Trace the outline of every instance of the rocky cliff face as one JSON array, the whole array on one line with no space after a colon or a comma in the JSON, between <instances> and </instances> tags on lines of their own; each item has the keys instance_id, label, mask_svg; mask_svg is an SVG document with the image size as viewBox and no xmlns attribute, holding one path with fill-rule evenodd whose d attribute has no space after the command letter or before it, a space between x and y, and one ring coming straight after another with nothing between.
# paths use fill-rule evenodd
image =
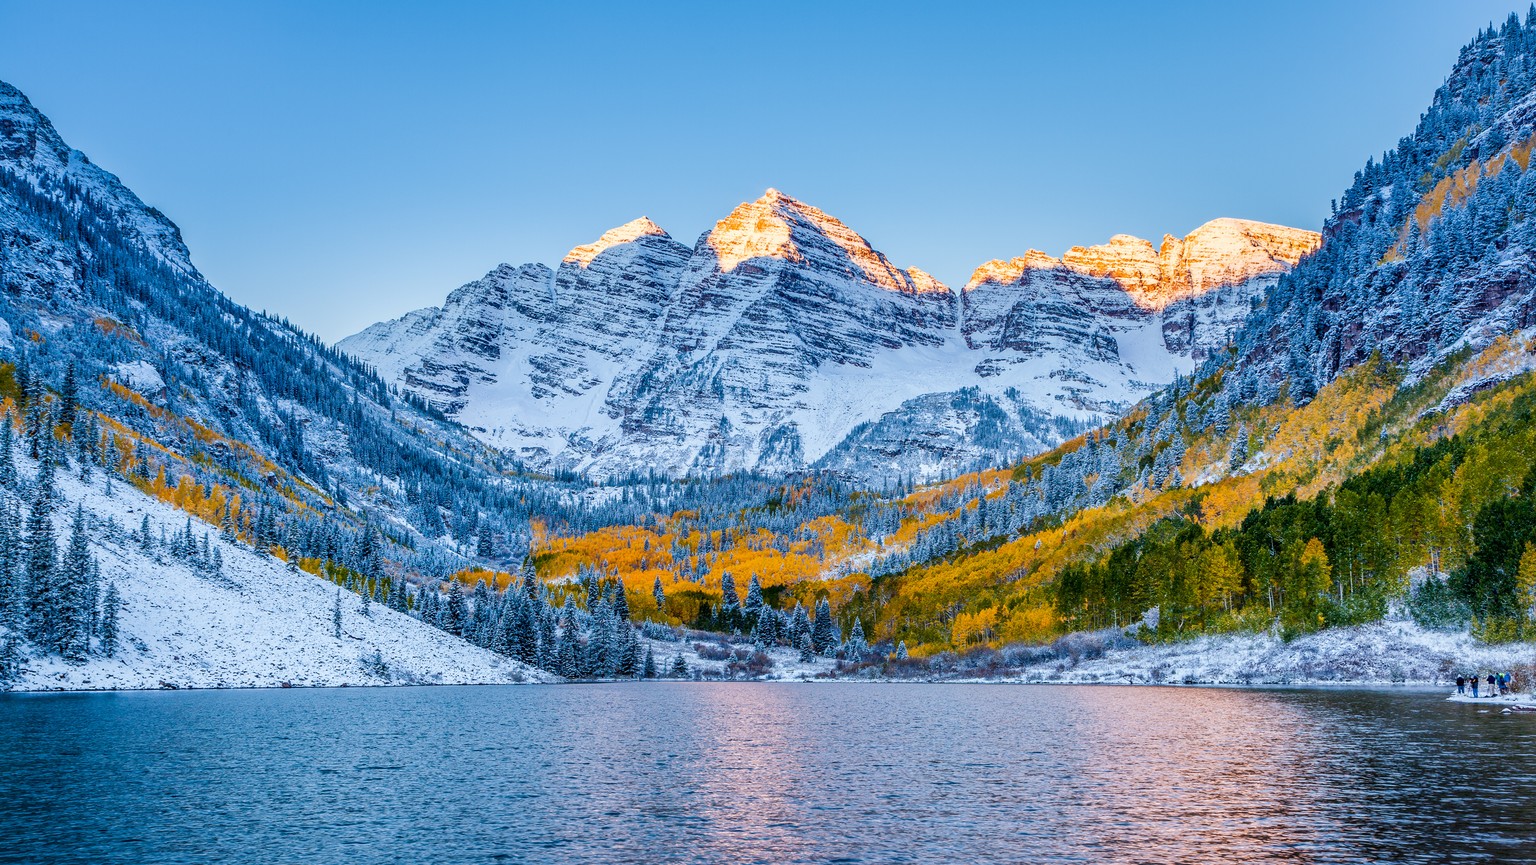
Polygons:
<instances>
[{"instance_id":1,"label":"rocky cliff face","mask_svg":"<svg viewBox=\"0 0 1536 865\"><path fill-rule=\"evenodd\" d=\"M181 273L195 275L190 256L177 227L157 210L146 205L115 176L92 163L83 153L68 146L49 121L34 108L22 92L4 81L0 81L0 165L40 190L51 193L67 184L86 192L93 198L96 211L115 225L126 244L154 256Z\"/></svg>"},{"instance_id":2,"label":"rocky cliff face","mask_svg":"<svg viewBox=\"0 0 1536 865\"><path fill-rule=\"evenodd\" d=\"M1315 233L1239 220L1217 220L1159 247L1122 234L1102 246L1075 247L1059 259L1037 252L983 265L958 294L920 269L901 269L836 218L772 189L720 221L689 250L643 217L572 250L553 273L540 265L504 266L451 294L443 307L417 311L345 339L338 347L376 365L385 377L429 399L489 442L535 462L611 475L655 471L670 474L799 469L819 462L871 481L897 474L929 476L1056 442L1072 425L1122 409L1227 341L1257 293L1319 243ZM979 424L997 435L959 435L955 431ZM919 456L891 457L909 444Z\"/></svg>"},{"instance_id":3,"label":"rocky cliff face","mask_svg":"<svg viewBox=\"0 0 1536 865\"><path fill-rule=\"evenodd\" d=\"M443 308L423 311L390 329L397 341L374 344L370 360L388 373L387 381L284 322L234 304L196 272L176 225L70 146L19 90L0 81L0 358L31 370L38 385L61 390L69 369L76 378L79 405L108 418L116 435L175 478L185 473L206 486L241 483L244 514L327 513L327 523L346 533L357 525L344 506L350 502L400 527L425 526L416 549L427 552L443 533L443 515L422 502L451 502L470 511L505 501L511 480L499 471L498 458L454 424L443 423L388 393L395 382L462 411L472 399L469 358L495 357L522 336L500 326L519 304L535 309L539 294L518 288L530 279L548 296L548 267L500 268L478 283L457 292ZM509 514L495 518L500 525L514 524Z\"/></svg>"}]
</instances>

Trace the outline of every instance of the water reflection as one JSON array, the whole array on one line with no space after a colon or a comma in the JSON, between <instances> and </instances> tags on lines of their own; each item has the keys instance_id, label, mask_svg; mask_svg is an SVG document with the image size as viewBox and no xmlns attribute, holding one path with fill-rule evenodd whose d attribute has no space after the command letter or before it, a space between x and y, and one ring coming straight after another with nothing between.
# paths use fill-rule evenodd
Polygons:
<instances>
[{"instance_id":1,"label":"water reflection","mask_svg":"<svg viewBox=\"0 0 1536 865\"><path fill-rule=\"evenodd\" d=\"M1536 783L1525 757L1536 744L1536 717L1505 717L1409 691L1264 691L1167 688L659 683L654 685L0 697L0 823L18 829L0 848L5 862L1021 862L1349 862L1536 861L1529 809Z\"/></svg>"}]
</instances>

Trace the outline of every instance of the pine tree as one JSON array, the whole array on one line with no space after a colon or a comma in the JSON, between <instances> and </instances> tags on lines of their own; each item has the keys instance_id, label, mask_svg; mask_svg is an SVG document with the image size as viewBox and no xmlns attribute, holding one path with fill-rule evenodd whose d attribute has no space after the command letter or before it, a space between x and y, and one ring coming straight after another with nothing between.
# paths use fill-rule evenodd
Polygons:
<instances>
[{"instance_id":1,"label":"pine tree","mask_svg":"<svg viewBox=\"0 0 1536 865\"><path fill-rule=\"evenodd\" d=\"M664 622L665 620L665 603L666 599L661 579L659 575L655 578L653 586L653 596L655 600L658 612Z\"/></svg>"},{"instance_id":2,"label":"pine tree","mask_svg":"<svg viewBox=\"0 0 1536 865\"><path fill-rule=\"evenodd\" d=\"M8 409L0 420L0 488L15 490L18 480L18 475L14 457L15 440L12 414Z\"/></svg>"},{"instance_id":3,"label":"pine tree","mask_svg":"<svg viewBox=\"0 0 1536 865\"><path fill-rule=\"evenodd\" d=\"M731 629L737 626L740 613L740 601L732 575L727 571L721 574L721 584L722 598L720 608L720 616L722 628Z\"/></svg>"},{"instance_id":4,"label":"pine tree","mask_svg":"<svg viewBox=\"0 0 1536 865\"><path fill-rule=\"evenodd\" d=\"M75 364L72 360L67 363L63 383L60 391L59 412L65 418L72 418L78 407L78 390Z\"/></svg>"},{"instance_id":5,"label":"pine tree","mask_svg":"<svg viewBox=\"0 0 1536 865\"><path fill-rule=\"evenodd\" d=\"M653 651L651 647L647 646L645 650L645 654L642 669L642 678L649 679L653 679L657 677L658 673Z\"/></svg>"},{"instance_id":6,"label":"pine tree","mask_svg":"<svg viewBox=\"0 0 1536 865\"><path fill-rule=\"evenodd\" d=\"M801 604L797 602L791 621L790 630L790 645L799 647L802 637L810 637L812 626L807 609Z\"/></svg>"},{"instance_id":7,"label":"pine tree","mask_svg":"<svg viewBox=\"0 0 1536 865\"><path fill-rule=\"evenodd\" d=\"M687 678L689 674L689 668L680 650L675 656L670 668L670 675L674 678Z\"/></svg>"},{"instance_id":8,"label":"pine tree","mask_svg":"<svg viewBox=\"0 0 1536 865\"><path fill-rule=\"evenodd\" d=\"M504 593L500 613L496 618L496 622L488 648L497 653L507 657L514 657L518 654L519 640L519 630L522 622L521 595L509 587Z\"/></svg>"},{"instance_id":9,"label":"pine tree","mask_svg":"<svg viewBox=\"0 0 1536 865\"><path fill-rule=\"evenodd\" d=\"M89 484L92 479L92 449L93 435L87 422L88 414L79 413L71 427L73 431L76 448L76 459L79 469L79 477L82 482Z\"/></svg>"},{"instance_id":10,"label":"pine tree","mask_svg":"<svg viewBox=\"0 0 1536 865\"><path fill-rule=\"evenodd\" d=\"M75 662L83 661L88 653L95 611L89 588L92 565L87 538L83 508L77 507L71 526L70 534L57 579L59 586L59 628L56 645L59 652L66 659Z\"/></svg>"},{"instance_id":11,"label":"pine tree","mask_svg":"<svg viewBox=\"0 0 1536 865\"><path fill-rule=\"evenodd\" d=\"M1241 469L1248 459L1249 441L1249 434L1245 425L1240 427L1230 446L1228 461L1230 470L1235 472Z\"/></svg>"},{"instance_id":12,"label":"pine tree","mask_svg":"<svg viewBox=\"0 0 1536 865\"><path fill-rule=\"evenodd\" d=\"M0 691L7 690L21 675L25 670L25 654L22 647L22 634L15 628L8 628L0 636Z\"/></svg>"},{"instance_id":13,"label":"pine tree","mask_svg":"<svg viewBox=\"0 0 1536 865\"><path fill-rule=\"evenodd\" d=\"M633 626L626 622L620 622L619 662L616 673L624 677L636 677L640 672L643 659L642 648L637 631Z\"/></svg>"},{"instance_id":14,"label":"pine tree","mask_svg":"<svg viewBox=\"0 0 1536 865\"><path fill-rule=\"evenodd\" d=\"M0 690L4 690L22 674L25 658L21 642L26 629L26 610L21 568L22 554L19 522L14 508L0 504L0 629L4 629L0 636Z\"/></svg>"},{"instance_id":15,"label":"pine tree","mask_svg":"<svg viewBox=\"0 0 1536 865\"><path fill-rule=\"evenodd\" d=\"M833 650L838 645L832 622L832 618L829 601L824 598L818 602L816 609L816 617L812 628L811 637L813 651L817 654L825 654Z\"/></svg>"},{"instance_id":16,"label":"pine tree","mask_svg":"<svg viewBox=\"0 0 1536 865\"><path fill-rule=\"evenodd\" d=\"M26 614L26 582L24 578L24 553L22 531L19 513L13 504L0 503L0 625L16 631L24 631Z\"/></svg>"},{"instance_id":17,"label":"pine tree","mask_svg":"<svg viewBox=\"0 0 1536 865\"><path fill-rule=\"evenodd\" d=\"M49 447L45 444L43 452L45 457L40 458L34 486L34 492L51 502L56 496L54 463L47 456ZM52 441L52 436L48 435L47 440Z\"/></svg>"},{"instance_id":18,"label":"pine tree","mask_svg":"<svg viewBox=\"0 0 1536 865\"><path fill-rule=\"evenodd\" d=\"M103 654L110 658L114 656L118 645L119 635L119 613L121 606L121 600L115 582L108 582L103 601L100 630L100 646Z\"/></svg>"},{"instance_id":19,"label":"pine tree","mask_svg":"<svg viewBox=\"0 0 1536 865\"><path fill-rule=\"evenodd\" d=\"M446 608L444 611L441 629L455 636L464 636L468 617L467 605L460 582L456 578L450 582Z\"/></svg>"},{"instance_id":20,"label":"pine tree","mask_svg":"<svg viewBox=\"0 0 1536 865\"><path fill-rule=\"evenodd\" d=\"M764 607L764 603L761 585L758 577L755 573L750 577L747 595L743 607L743 611L750 621L759 617Z\"/></svg>"},{"instance_id":21,"label":"pine tree","mask_svg":"<svg viewBox=\"0 0 1536 865\"><path fill-rule=\"evenodd\" d=\"M28 622L30 638L46 651L52 650L63 644L61 582L57 577L57 546L50 514L52 507L45 490L39 488L33 498L26 523L25 563L29 609Z\"/></svg>"},{"instance_id":22,"label":"pine tree","mask_svg":"<svg viewBox=\"0 0 1536 865\"><path fill-rule=\"evenodd\" d=\"M556 664L559 675L571 679L581 678L582 674L582 651L575 604L573 598L567 594L560 616Z\"/></svg>"},{"instance_id":23,"label":"pine tree","mask_svg":"<svg viewBox=\"0 0 1536 865\"><path fill-rule=\"evenodd\" d=\"M860 618L855 617L853 625L846 646L846 650L850 660L857 660L864 654L868 647Z\"/></svg>"},{"instance_id":24,"label":"pine tree","mask_svg":"<svg viewBox=\"0 0 1536 865\"><path fill-rule=\"evenodd\" d=\"M616 622L627 624L630 620L630 610L622 580L616 586L613 603L613 614Z\"/></svg>"},{"instance_id":25,"label":"pine tree","mask_svg":"<svg viewBox=\"0 0 1536 865\"><path fill-rule=\"evenodd\" d=\"M587 594L586 597L586 609L590 612L594 611L601 598L601 584L595 573L589 572L586 576L584 581Z\"/></svg>"},{"instance_id":26,"label":"pine tree","mask_svg":"<svg viewBox=\"0 0 1536 865\"><path fill-rule=\"evenodd\" d=\"M221 513L219 525L221 539L228 543L234 543L237 539L237 533L230 501L226 500Z\"/></svg>"},{"instance_id":27,"label":"pine tree","mask_svg":"<svg viewBox=\"0 0 1536 865\"><path fill-rule=\"evenodd\" d=\"M333 633L334 638L339 640L342 636L342 612L341 601L342 589L338 586L335 596L332 615Z\"/></svg>"},{"instance_id":28,"label":"pine tree","mask_svg":"<svg viewBox=\"0 0 1536 865\"><path fill-rule=\"evenodd\" d=\"M896 660L907 660L909 657L909 653L908 648L904 640L899 642L896 651Z\"/></svg>"}]
</instances>

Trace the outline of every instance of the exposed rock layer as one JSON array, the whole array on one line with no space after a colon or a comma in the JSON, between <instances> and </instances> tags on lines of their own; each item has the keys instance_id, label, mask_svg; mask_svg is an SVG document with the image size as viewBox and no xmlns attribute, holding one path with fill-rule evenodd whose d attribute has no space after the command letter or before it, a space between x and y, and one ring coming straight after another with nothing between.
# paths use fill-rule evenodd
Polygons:
<instances>
[{"instance_id":1,"label":"exposed rock layer","mask_svg":"<svg viewBox=\"0 0 1536 865\"><path fill-rule=\"evenodd\" d=\"M374 325L340 343L343 349L375 364L386 377L424 396L490 441L540 465L588 470L608 476L651 471L671 474L800 469L819 460L870 480L896 473L934 474L1014 454L1024 442L1051 445L1065 428L1047 418L1086 420L1119 410L1225 343L1265 287L1319 243L1316 233L1234 219L1219 219L1160 245L1126 235L1055 258L1039 252L982 265L959 293L917 268L902 270L841 221L776 190L741 205L688 248L647 218L637 219L571 251L554 271L541 265L503 266L452 293L445 304ZM963 405L1004 404L1018 429L1001 438L1008 452L954 433L961 416L919 397L956 392L976 387ZM943 439L934 459L894 458L906 435L916 447ZM877 428L844 442L856 427L878 420Z\"/></svg>"}]
</instances>

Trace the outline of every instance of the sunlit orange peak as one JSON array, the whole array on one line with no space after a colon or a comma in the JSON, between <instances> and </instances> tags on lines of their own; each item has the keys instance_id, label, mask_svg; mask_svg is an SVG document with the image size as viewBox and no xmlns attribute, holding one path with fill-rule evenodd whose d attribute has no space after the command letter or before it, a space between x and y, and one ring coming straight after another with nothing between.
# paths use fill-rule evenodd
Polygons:
<instances>
[{"instance_id":1,"label":"sunlit orange peak","mask_svg":"<svg viewBox=\"0 0 1536 865\"><path fill-rule=\"evenodd\" d=\"M757 200L739 205L708 234L707 242L716 255L721 271L729 272L743 262L753 258L774 258L803 263L806 254L796 244L796 231L819 235L839 247L850 263L859 268L868 282L888 290L913 293L949 289L925 274L923 280L894 266L861 236L839 220L819 209L770 188Z\"/></svg>"},{"instance_id":2,"label":"sunlit orange peak","mask_svg":"<svg viewBox=\"0 0 1536 865\"><path fill-rule=\"evenodd\" d=\"M595 242L578 246L573 249L562 260L586 267L601 253L612 247L633 241L645 236L667 236L666 232L649 218L644 216L607 231Z\"/></svg>"},{"instance_id":3,"label":"sunlit orange peak","mask_svg":"<svg viewBox=\"0 0 1536 865\"><path fill-rule=\"evenodd\" d=\"M985 283L1012 284L1021 283L1029 271L1063 269L1087 276L1111 279L1127 292L1134 302L1146 309L1162 309L1174 300L1201 294L1216 287L1239 283L1255 277L1275 274L1294 265L1322 242L1316 232L1240 219L1222 218L1209 221L1182 239L1166 234L1157 249L1148 241L1125 233L1113 236L1107 244L1073 247L1059 259L1035 250L1007 261L989 261L976 270L963 290L970 291Z\"/></svg>"}]
</instances>

